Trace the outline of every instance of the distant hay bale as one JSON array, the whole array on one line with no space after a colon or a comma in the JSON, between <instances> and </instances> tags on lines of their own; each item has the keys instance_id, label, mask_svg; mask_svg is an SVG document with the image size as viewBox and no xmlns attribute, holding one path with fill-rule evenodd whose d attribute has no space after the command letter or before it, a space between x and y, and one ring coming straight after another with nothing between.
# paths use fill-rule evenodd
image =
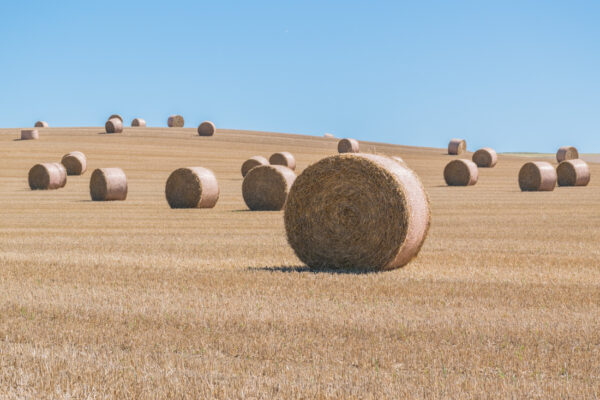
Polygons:
<instances>
[{"instance_id":1,"label":"distant hay bale","mask_svg":"<svg viewBox=\"0 0 600 400\"><path fill-rule=\"evenodd\" d=\"M213 122L209 121L204 121L198 126L197 131L199 136L213 136L216 130L216 128Z\"/></svg>"},{"instance_id":2,"label":"distant hay bale","mask_svg":"<svg viewBox=\"0 0 600 400\"><path fill-rule=\"evenodd\" d=\"M126 176L122 169L118 168L101 168L93 171L90 180L90 194L93 201L101 201L126 200L128 189Z\"/></svg>"},{"instance_id":3,"label":"distant hay bale","mask_svg":"<svg viewBox=\"0 0 600 400\"><path fill-rule=\"evenodd\" d=\"M82 152L74 151L67 154L62 157L61 163L65 168L68 175L79 175L83 174L86 170L87 166L87 158Z\"/></svg>"},{"instance_id":4,"label":"distant hay bale","mask_svg":"<svg viewBox=\"0 0 600 400\"><path fill-rule=\"evenodd\" d=\"M333 134L329 133L324 133L323 137L328 138L335 138L335 136Z\"/></svg>"},{"instance_id":5,"label":"distant hay bale","mask_svg":"<svg viewBox=\"0 0 600 400\"><path fill-rule=\"evenodd\" d=\"M357 140L350 138L343 138L345 139L341 139L338 143L338 151L340 154L345 153L358 153L359 151L359 143Z\"/></svg>"},{"instance_id":6,"label":"distant hay bale","mask_svg":"<svg viewBox=\"0 0 600 400\"><path fill-rule=\"evenodd\" d=\"M413 171L388 157L363 153L330 156L310 166L299 175L291 190L285 210L284 220L288 241L298 257L311 268L378 271L394 269L404 266L417 255L427 235L430 223L430 210L428 197L420 180Z\"/></svg>"},{"instance_id":7,"label":"distant hay bale","mask_svg":"<svg viewBox=\"0 0 600 400\"><path fill-rule=\"evenodd\" d=\"M255 167L261 165L269 165L269 162L265 157L261 156L254 156L242 163L241 170L242 176L245 177L250 170Z\"/></svg>"},{"instance_id":8,"label":"distant hay bale","mask_svg":"<svg viewBox=\"0 0 600 400\"><path fill-rule=\"evenodd\" d=\"M475 185L478 180L478 166L473 162L466 159L457 159L449 162L444 169L444 178L448 186L468 186Z\"/></svg>"},{"instance_id":9,"label":"distant hay bale","mask_svg":"<svg viewBox=\"0 0 600 400\"><path fill-rule=\"evenodd\" d=\"M131 126L134 127L146 127L146 122L144 119L140 118L134 118L132 121Z\"/></svg>"},{"instance_id":10,"label":"distant hay bale","mask_svg":"<svg viewBox=\"0 0 600 400\"><path fill-rule=\"evenodd\" d=\"M38 130L34 129L32 130L21 130L21 134L20 139L23 140L34 140L39 139L39 134Z\"/></svg>"},{"instance_id":11,"label":"distant hay bale","mask_svg":"<svg viewBox=\"0 0 600 400\"><path fill-rule=\"evenodd\" d=\"M574 147L570 146L562 146L564 147L560 147L556 154L556 158L559 163L566 160L576 159L580 159L579 158L578 150Z\"/></svg>"},{"instance_id":12,"label":"distant hay bale","mask_svg":"<svg viewBox=\"0 0 600 400\"><path fill-rule=\"evenodd\" d=\"M168 117L168 127L172 127L177 128L184 127L184 118L180 115L172 115Z\"/></svg>"},{"instance_id":13,"label":"distant hay bale","mask_svg":"<svg viewBox=\"0 0 600 400\"><path fill-rule=\"evenodd\" d=\"M291 169L291 170L295 170L296 166L296 161L294 157L291 153L283 151L285 152L280 152L272 154L269 159L269 163L272 165L280 165L285 166Z\"/></svg>"},{"instance_id":14,"label":"distant hay bale","mask_svg":"<svg viewBox=\"0 0 600 400\"><path fill-rule=\"evenodd\" d=\"M591 175L590 168L586 162L580 159L576 159L572 160L568 160L562 161L556 168L557 175L558 186L586 186L590 183Z\"/></svg>"},{"instance_id":15,"label":"distant hay bale","mask_svg":"<svg viewBox=\"0 0 600 400\"><path fill-rule=\"evenodd\" d=\"M108 120L105 124L105 129L106 133L119 133L123 132L123 124L121 120L117 118L113 118Z\"/></svg>"},{"instance_id":16,"label":"distant hay bale","mask_svg":"<svg viewBox=\"0 0 600 400\"><path fill-rule=\"evenodd\" d=\"M123 120L123 117L121 115L117 114L113 114L107 119L109 120L115 118L120 120L122 124Z\"/></svg>"},{"instance_id":17,"label":"distant hay bale","mask_svg":"<svg viewBox=\"0 0 600 400\"><path fill-rule=\"evenodd\" d=\"M536 162L528 162L521 167L518 178L520 187L522 191L553 191L556 185L557 179L557 173L553 166L547 162L540 161Z\"/></svg>"},{"instance_id":18,"label":"distant hay bale","mask_svg":"<svg viewBox=\"0 0 600 400\"><path fill-rule=\"evenodd\" d=\"M213 208L217 202L219 197L219 189L218 182L213 172L207 168L199 167L187 167L177 169L171 173L166 183L165 192L166 198L168 203L171 208Z\"/></svg>"},{"instance_id":19,"label":"distant hay bale","mask_svg":"<svg viewBox=\"0 0 600 400\"><path fill-rule=\"evenodd\" d=\"M466 151L466 140L454 138L450 140L448 147L448 154L451 155L458 155Z\"/></svg>"},{"instance_id":20,"label":"distant hay bale","mask_svg":"<svg viewBox=\"0 0 600 400\"><path fill-rule=\"evenodd\" d=\"M494 167L497 163L498 158L497 157L497 153L491 148L486 147L478 150L474 153L472 157L472 161L479 167L484 168L490 168Z\"/></svg>"},{"instance_id":21,"label":"distant hay bale","mask_svg":"<svg viewBox=\"0 0 600 400\"><path fill-rule=\"evenodd\" d=\"M33 166L30 170L28 176L28 181L29 185L32 190L48 190L61 188L66 185L67 177L67 172L63 165L59 163L41 163Z\"/></svg>"},{"instance_id":22,"label":"distant hay bale","mask_svg":"<svg viewBox=\"0 0 600 400\"><path fill-rule=\"evenodd\" d=\"M244 178L242 186L242 192L244 200L250 210L276 211L284 208L291 187L296 177L295 173L287 167L280 165L261 165L251 169Z\"/></svg>"},{"instance_id":23,"label":"distant hay bale","mask_svg":"<svg viewBox=\"0 0 600 400\"><path fill-rule=\"evenodd\" d=\"M49 126L47 122L45 121L37 121L34 126L34 127L39 128L47 128Z\"/></svg>"}]
</instances>

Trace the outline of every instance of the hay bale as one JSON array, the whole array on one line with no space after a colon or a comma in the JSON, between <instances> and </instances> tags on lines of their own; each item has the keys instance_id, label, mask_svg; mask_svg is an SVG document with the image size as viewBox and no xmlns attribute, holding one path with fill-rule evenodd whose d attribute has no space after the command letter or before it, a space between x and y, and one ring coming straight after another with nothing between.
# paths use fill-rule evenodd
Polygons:
<instances>
[{"instance_id":1,"label":"hay bale","mask_svg":"<svg viewBox=\"0 0 600 400\"><path fill-rule=\"evenodd\" d=\"M37 121L34 125L34 127L39 128L47 128L49 126L47 122L45 121Z\"/></svg>"},{"instance_id":2,"label":"hay bale","mask_svg":"<svg viewBox=\"0 0 600 400\"><path fill-rule=\"evenodd\" d=\"M242 186L242 192L244 200L250 210L268 210L275 211L280 210L284 207L291 187L296 177L295 173L290 169L281 165L262 165L251 169L244 178Z\"/></svg>"},{"instance_id":3,"label":"hay bale","mask_svg":"<svg viewBox=\"0 0 600 400\"><path fill-rule=\"evenodd\" d=\"M458 155L466 151L466 140L454 138L450 140L448 147L448 154L451 155Z\"/></svg>"},{"instance_id":4,"label":"hay bale","mask_svg":"<svg viewBox=\"0 0 600 400\"><path fill-rule=\"evenodd\" d=\"M295 170L296 166L296 161L294 157L291 153L287 152L279 152L271 155L268 162L272 165L280 165L285 166L291 169L291 170Z\"/></svg>"},{"instance_id":5,"label":"hay bale","mask_svg":"<svg viewBox=\"0 0 600 400\"><path fill-rule=\"evenodd\" d=\"M123 117L121 115L117 114L112 114L107 120L113 119L115 118L121 121L122 124L123 121Z\"/></svg>"},{"instance_id":6,"label":"hay bale","mask_svg":"<svg viewBox=\"0 0 600 400\"><path fill-rule=\"evenodd\" d=\"M177 128L184 127L184 118L180 115L172 115L168 117L168 127L173 127Z\"/></svg>"},{"instance_id":7,"label":"hay bale","mask_svg":"<svg viewBox=\"0 0 600 400\"><path fill-rule=\"evenodd\" d=\"M61 163L65 168L68 175L79 175L83 174L86 170L87 166L87 158L82 152L74 151L67 154L62 157Z\"/></svg>"},{"instance_id":8,"label":"hay bale","mask_svg":"<svg viewBox=\"0 0 600 400\"><path fill-rule=\"evenodd\" d=\"M333 134L329 133L324 133L323 137L328 138L335 138L335 136Z\"/></svg>"},{"instance_id":9,"label":"hay bale","mask_svg":"<svg viewBox=\"0 0 600 400\"><path fill-rule=\"evenodd\" d=\"M134 127L146 127L146 122L144 119L140 118L134 118L132 121L131 126Z\"/></svg>"},{"instance_id":10,"label":"hay bale","mask_svg":"<svg viewBox=\"0 0 600 400\"><path fill-rule=\"evenodd\" d=\"M494 167L497 163L497 153L491 148L486 147L478 150L474 153L472 157L472 161L479 167L484 168L490 168Z\"/></svg>"},{"instance_id":11,"label":"hay bale","mask_svg":"<svg viewBox=\"0 0 600 400\"><path fill-rule=\"evenodd\" d=\"M284 219L288 241L298 257L311 268L318 269L330 268L335 269L381 271L402 267L417 255L426 237L430 223L430 210L428 197L418 177L413 171L388 157L364 153L339 155L328 157L308 167L296 180L291 190L286 207Z\"/></svg>"},{"instance_id":12,"label":"hay bale","mask_svg":"<svg viewBox=\"0 0 600 400\"><path fill-rule=\"evenodd\" d=\"M39 139L39 134L38 130L34 129L32 130L21 130L21 134L20 139L23 140L34 140Z\"/></svg>"},{"instance_id":13,"label":"hay bale","mask_svg":"<svg viewBox=\"0 0 600 400\"><path fill-rule=\"evenodd\" d=\"M562 146L564 147L560 147L556 154L556 158L559 163L566 160L576 159L580 159L579 158L578 150L574 147L570 146Z\"/></svg>"},{"instance_id":14,"label":"hay bale","mask_svg":"<svg viewBox=\"0 0 600 400\"><path fill-rule=\"evenodd\" d=\"M61 188L66 185L67 177L67 172L63 165L59 163L41 163L33 166L30 170L28 176L28 182L31 190L48 190Z\"/></svg>"},{"instance_id":15,"label":"hay bale","mask_svg":"<svg viewBox=\"0 0 600 400\"><path fill-rule=\"evenodd\" d=\"M244 178L251 169L260 165L269 165L269 161L264 157L262 156L254 156L242 163L241 170L242 175Z\"/></svg>"},{"instance_id":16,"label":"hay bale","mask_svg":"<svg viewBox=\"0 0 600 400\"><path fill-rule=\"evenodd\" d=\"M343 138L345 139L341 139L338 143L338 151L340 154L343 153L358 153L359 151L359 144L357 140L350 138Z\"/></svg>"},{"instance_id":17,"label":"hay bale","mask_svg":"<svg viewBox=\"0 0 600 400\"><path fill-rule=\"evenodd\" d=\"M213 136L216 130L216 128L213 122L209 121L204 121L198 126L197 131L199 136Z\"/></svg>"},{"instance_id":18,"label":"hay bale","mask_svg":"<svg viewBox=\"0 0 600 400\"><path fill-rule=\"evenodd\" d=\"M586 162L580 159L576 159L572 160L568 160L562 161L556 168L557 175L558 186L586 186L590 183L591 175L590 168Z\"/></svg>"},{"instance_id":19,"label":"hay bale","mask_svg":"<svg viewBox=\"0 0 600 400\"><path fill-rule=\"evenodd\" d=\"M547 162L540 161L536 162L528 162L521 167L518 178L520 189L523 191L551 191L555 188L557 180L557 173L553 166Z\"/></svg>"},{"instance_id":20,"label":"hay bale","mask_svg":"<svg viewBox=\"0 0 600 400\"><path fill-rule=\"evenodd\" d=\"M464 159L456 159L458 160L453 160L447 164L444 170L444 178L448 186L466 186L475 185L478 180L478 167L474 162Z\"/></svg>"},{"instance_id":21,"label":"hay bale","mask_svg":"<svg viewBox=\"0 0 600 400\"><path fill-rule=\"evenodd\" d=\"M102 168L94 170L90 179L90 193L92 201L101 201L126 200L128 189L126 176L122 169L118 168Z\"/></svg>"},{"instance_id":22,"label":"hay bale","mask_svg":"<svg viewBox=\"0 0 600 400\"><path fill-rule=\"evenodd\" d=\"M166 183L165 190L166 199L171 208L213 208L217 202L219 197L219 189L218 182L213 172L207 168L199 167L188 167L177 169L171 173Z\"/></svg>"},{"instance_id":23,"label":"hay bale","mask_svg":"<svg viewBox=\"0 0 600 400\"><path fill-rule=\"evenodd\" d=\"M105 124L105 129L106 133L119 133L123 132L123 124L121 120L117 118L113 118L108 120Z\"/></svg>"}]
</instances>

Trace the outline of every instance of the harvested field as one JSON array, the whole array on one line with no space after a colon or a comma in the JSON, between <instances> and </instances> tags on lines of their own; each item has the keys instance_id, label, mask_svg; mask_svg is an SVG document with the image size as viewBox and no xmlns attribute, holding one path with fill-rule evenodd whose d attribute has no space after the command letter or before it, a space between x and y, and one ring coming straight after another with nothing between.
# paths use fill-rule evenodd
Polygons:
<instances>
[{"instance_id":1,"label":"harvested field","mask_svg":"<svg viewBox=\"0 0 600 400\"><path fill-rule=\"evenodd\" d=\"M418 257L402 269L376 274L314 273L300 263L287 243L282 212L248 212L241 194L240 165L251 156L287 150L295 155L298 173L324 156L337 154L337 142L327 138L219 129L219 135L203 141L194 128L126 128L121 135L102 135L104 128L49 128L40 140L18 141L20 129L0 129L0 140L4 153L0 166L0 398L394 398L595 398L600 391L600 180L593 179L588 187L558 187L552 192L520 192L517 178L520 168L529 158L501 155L495 169L480 169L478 185L462 188L447 188L442 171L449 160L445 149L402 147L360 141L365 151L401 156L420 176L431 200L432 219L428 237ZM88 170L119 165L126 173L129 189L127 202L92 202L89 193L89 174L69 177L66 187L53 191L30 191L26 180L29 168L42 160L56 160L75 148L88 156ZM183 165L197 165L199 160L219 178L220 198L214 209L170 209L163 191L169 173ZM600 176L599 158L588 157L592 176ZM558 222L569 216L569 228ZM540 160L554 162L552 155Z\"/></svg>"}]
</instances>

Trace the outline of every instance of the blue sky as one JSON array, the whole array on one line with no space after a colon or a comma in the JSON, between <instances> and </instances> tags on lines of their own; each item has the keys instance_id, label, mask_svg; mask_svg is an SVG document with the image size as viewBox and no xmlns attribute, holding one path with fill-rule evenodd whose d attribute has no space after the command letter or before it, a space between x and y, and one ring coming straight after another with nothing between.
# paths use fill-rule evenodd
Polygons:
<instances>
[{"instance_id":1,"label":"blue sky","mask_svg":"<svg viewBox=\"0 0 600 400\"><path fill-rule=\"evenodd\" d=\"M335 136L422 146L445 147L450 137L465 137L471 149L489 145L501 151L554 152L559 145L575 145L583 152L600 152L600 1L424 1L404 2L302 1L228 1L210 2L188 1L153 2L148 0L88 2L72 1L18 1L0 3L0 127L30 126L40 118L55 126L100 126L111 113L121 113L128 121L137 116L145 118L150 126L164 126L169 114L181 113L190 127L208 118L220 127L302 133L318 135L331 131Z\"/></svg>"}]
</instances>

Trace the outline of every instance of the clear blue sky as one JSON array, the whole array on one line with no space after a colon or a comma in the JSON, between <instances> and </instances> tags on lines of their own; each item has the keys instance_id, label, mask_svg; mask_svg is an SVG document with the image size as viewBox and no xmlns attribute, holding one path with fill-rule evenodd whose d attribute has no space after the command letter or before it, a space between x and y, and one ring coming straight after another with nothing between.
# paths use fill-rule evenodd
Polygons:
<instances>
[{"instance_id":1,"label":"clear blue sky","mask_svg":"<svg viewBox=\"0 0 600 400\"><path fill-rule=\"evenodd\" d=\"M128 121L137 116L145 118L150 126L165 126L168 114L181 113L190 127L208 118L220 127L304 133L318 135L332 131L336 136L422 146L445 147L450 137L465 137L471 149L490 145L501 151L554 152L559 145L577 145L582 152L600 152L600 1L416 1L412 2L294 1L97 1L3 1L0 5L0 127L30 126L38 119L45 119L53 126L100 126L111 113L121 113Z\"/></svg>"}]
</instances>

